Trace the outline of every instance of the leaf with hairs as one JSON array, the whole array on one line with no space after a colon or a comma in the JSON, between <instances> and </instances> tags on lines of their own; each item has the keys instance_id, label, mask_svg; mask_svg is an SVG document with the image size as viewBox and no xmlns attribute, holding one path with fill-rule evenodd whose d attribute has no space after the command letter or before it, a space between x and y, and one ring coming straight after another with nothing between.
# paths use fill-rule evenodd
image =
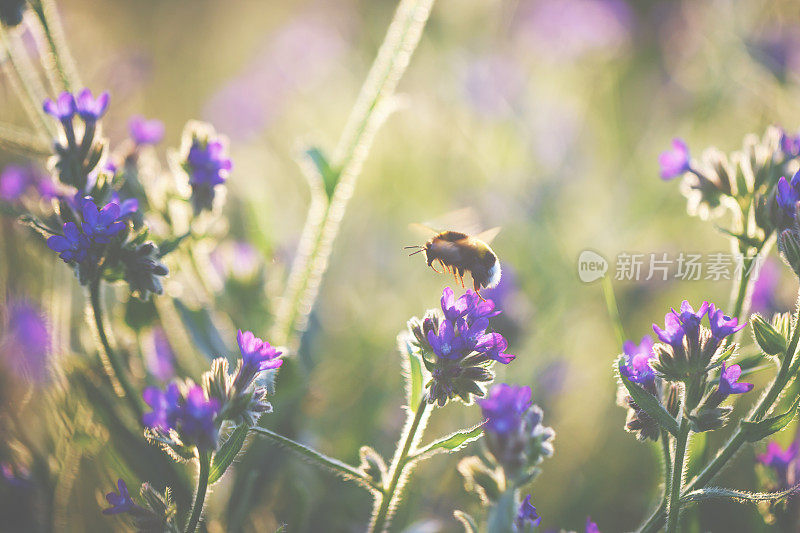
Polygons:
<instances>
[{"instance_id":1,"label":"leaf with hairs","mask_svg":"<svg viewBox=\"0 0 800 533\"><path fill-rule=\"evenodd\" d=\"M426 458L437 453L445 452L450 453L458 450L481 437L483 433L483 426L484 422L472 427L457 431L451 434L441 438L418 450L409 456L409 460L414 460Z\"/></svg>"},{"instance_id":2,"label":"leaf with hairs","mask_svg":"<svg viewBox=\"0 0 800 533\"><path fill-rule=\"evenodd\" d=\"M642 409L651 417L658 422L659 426L666 430L674 436L678 434L678 423L666 410L660 402L651 394L625 377L620 370L624 359L620 357L617 364L619 372L619 378L638 407Z\"/></svg>"},{"instance_id":3,"label":"leaf with hairs","mask_svg":"<svg viewBox=\"0 0 800 533\"><path fill-rule=\"evenodd\" d=\"M800 400L799 396L787 411L781 414L755 422L751 421L742 421L741 426L743 434L747 441L752 442L756 442L765 438L781 430L789 424L795 417Z\"/></svg>"},{"instance_id":4,"label":"leaf with hairs","mask_svg":"<svg viewBox=\"0 0 800 533\"><path fill-rule=\"evenodd\" d=\"M720 487L708 487L690 492L681 497L681 503L696 503L713 500L725 500L742 504L761 502L777 502L790 497L797 493L800 488L800 483L786 490L778 492L752 492L733 489L728 489Z\"/></svg>"},{"instance_id":5,"label":"leaf with hairs","mask_svg":"<svg viewBox=\"0 0 800 533\"><path fill-rule=\"evenodd\" d=\"M221 478L227 470L243 446L249 429L244 425L240 425L231 433L214 455L211 466L209 476L209 484L213 484Z\"/></svg>"}]
</instances>

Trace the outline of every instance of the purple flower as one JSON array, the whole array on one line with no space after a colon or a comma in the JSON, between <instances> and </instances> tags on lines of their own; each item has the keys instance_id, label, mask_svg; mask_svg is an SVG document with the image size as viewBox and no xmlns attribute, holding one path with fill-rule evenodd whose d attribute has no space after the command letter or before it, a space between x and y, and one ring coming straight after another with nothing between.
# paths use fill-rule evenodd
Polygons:
<instances>
[{"instance_id":1,"label":"purple flower","mask_svg":"<svg viewBox=\"0 0 800 533\"><path fill-rule=\"evenodd\" d=\"M19 301L9 304L8 309L8 328L5 337L0 345L0 358L8 358L11 367L19 377L38 383L44 382L48 376L48 357L50 350L50 336L47 324L41 313L29 302Z\"/></svg>"},{"instance_id":2,"label":"purple flower","mask_svg":"<svg viewBox=\"0 0 800 533\"><path fill-rule=\"evenodd\" d=\"M164 138L165 128L163 122L157 119L146 119L140 115L136 115L131 118L129 122L129 132L132 140L139 146L158 144Z\"/></svg>"},{"instance_id":3,"label":"purple flower","mask_svg":"<svg viewBox=\"0 0 800 533\"><path fill-rule=\"evenodd\" d=\"M446 319L454 322L458 319L466 315L469 308L474 306L473 297L477 300L477 295L472 291L468 291L456 300L453 291L450 287L446 287L443 291L441 302L441 307Z\"/></svg>"},{"instance_id":4,"label":"purple flower","mask_svg":"<svg viewBox=\"0 0 800 533\"><path fill-rule=\"evenodd\" d=\"M672 142L672 149L662 152L659 156L660 175L663 180L671 180L681 175L690 170L689 149L683 140L679 138L675 138Z\"/></svg>"},{"instance_id":5,"label":"purple flower","mask_svg":"<svg viewBox=\"0 0 800 533\"><path fill-rule=\"evenodd\" d=\"M661 329L656 323L652 325L654 331L659 339L663 342L671 346L676 350L681 350L684 336L686 334L677 315L672 311L665 315L665 328Z\"/></svg>"},{"instance_id":6,"label":"purple flower","mask_svg":"<svg viewBox=\"0 0 800 533\"><path fill-rule=\"evenodd\" d=\"M448 320L445 320L440 324L438 334L430 330L427 334L427 338L435 354L439 357L446 359L458 359L464 356L462 348L462 341L460 337L456 335L456 328L454 328L453 323Z\"/></svg>"},{"instance_id":7,"label":"purple flower","mask_svg":"<svg viewBox=\"0 0 800 533\"><path fill-rule=\"evenodd\" d=\"M109 203L118 204L120 208L119 218L124 218L135 213L138 209L139 205L138 199L134 198L129 198L121 201L118 191L113 191L110 196Z\"/></svg>"},{"instance_id":8,"label":"purple flower","mask_svg":"<svg viewBox=\"0 0 800 533\"><path fill-rule=\"evenodd\" d=\"M508 364L515 359L516 355L508 354L504 351L509 347L506 339L499 333L494 332L482 336L480 340L473 350L489 358L504 364Z\"/></svg>"},{"instance_id":9,"label":"purple flower","mask_svg":"<svg viewBox=\"0 0 800 533\"><path fill-rule=\"evenodd\" d=\"M164 332L159 326L153 329L150 340L150 345L145 352L145 359L148 370L154 377L161 381L166 381L173 377L175 373L174 364L175 357L168 340Z\"/></svg>"},{"instance_id":10,"label":"purple flower","mask_svg":"<svg viewBox=\"0 0 800 533\"><path fill-rule=\"evenodd\" d=\"M74 96L70 93L65 91L60 94L56 101L50 99L46 99L43 104L43 110L48 114L58 119L63 122L67 122L72 119L76 111L76 104Z\"/></svg>"},{"instance_id":11,"label":"purple flower","mask_svg":"<svg viewBox=\"0 0 800 533\"><path fill-rule=\"evenodd\" d=\"M119 479L117 485L118 489L118 493L112 492L106 494L106 499L111 506L102 511L103 514L110 515L124 513L136 513L143 510L143 509L134 503L126 485L122 479Z\"/></svg>"},{"instance_id":12,"label":"purple flower","mask_svg":"<svg viewBox=\"0 0 800 533\"><path fill-rule=\"evenodd\" d=\"M650 364L650 360L655 357L653 350L653 341L651 337L646 336L641 339L639 346L629 339L623 343L624 362L619 371L630 381L643 385L652 384L655 379L655 374Z\"/></svg>"},{"instance_id":13,"label":"purple flower","mask_svg":"<svg viewBox=\"0 0 800 533\"><path fill-rule=\"evenodd\" d=\"M760 313L766 316L770 316L777 310L778 306L776 299L776 292L780 284L781 270L775 260L768 258L761 267L758 272L758 276L754 284L751 300L751 311Z\"/></svg>"},{"instance_id":14,"label":"purple flower","mask_svg":"<svg viewBox=\"0 0 800 533\"><path fill-rule=\"evenodd\" d=\"M779 482L779 488L786 489L796 484L800 470L797 460L800 449L800 441L794 440L784 452L779 444L773 441L768 443L766 453L757 455L757 460L761 463L775 471Z\"/></svg>"},{"instance_id":15,"label":"purple flower","mask_svg":"<svg viewBox=\"0 0 800 533\"><path fill-rule=\"evenodd\" d=\"M222 184L226 181L228 173L232 167L232 161L226 157L226 148L220 140L210 140L204 145L195 139L190 149L187 157L187 161L190 171L190 184L195 185L203 185L211 187Z\"/></svg>"},{"instance_id":16,"label":"purple flower","mask_svg":"<svg viewBox=\"0 0 800 533\"><path fill-rule=\"evenodd\" d=\"M684 332L690 337L695 337L698 335L701 321L706 314L709 308L709 303L704 301L696 313L687 300L684 300L681 305L680 312L679 314L673 309L672 311L678 318Z\"/></svg>"},{"instance_id":17,"label":"purple flower","mask_svg":"<svg viewBox=\"0 0 800 533\"><path fill-rule=\"evenodd\" d=\"M75 110L84 121L88 123L93 123L100 119L105 113L107 109L109 101L109 94L105 92L95 99L88 88L84 88L77 96L75 100Z\"/></svg>"},{"instance_id":18,"label":"purple flower","mask_svg":"<svg viewBox=\"0 0 800 533\"><path fill-rule=\"evenodd\" d=\"M5 482L8 486L19 489L24 489L32 487L29 470L23 466L17 465L16 467L7 462L0 462L0 481Z\"/></svg>"},{"instance_id":19,"label":"purple flower","mask_svg":"<svg viewBox=\"0 0 800 533\"><path fill-rule=\"evenodd\" d=\"M258 372L279 368L282 364L283 360L279 358L282 353L270 345L270 343L262 340L249 331L238 330L237 335L237 340L242 358L242 362L237 375L234 381L234 387L240 392L244 391L252 382Z\"/></svg>"},{"instance_id":20,"label":"purple flower","mask_svg":"<svg viewBox=\"0 0 800 533\"><path fill-rule=\"evenodd\" d=\"M781 151L789 158L794 158L800 155L800 135L789 135L784 131L781 132L780 145Z\"/></svg>"},{"instance_id":21,"label":"purple flower","mask_svg":"<svg viewBox=\"0 0 800 533\"><path fill-rule=\"evenodd\" d=\"M152 410L152 412L143 414L143 424L147 427L155 429L157 428L166 431L176 428L177 420L181 412L181 396L178 387L175 383L172 383L163 391L155 387L148 387L143 392L143 398L145 402Z\"/></svg>"},{"instance_id":22,"label":"purple flower","mask_svg":"<svg viewBox=\"0 0 800 533\"><path fill-rule=\"evenodd\" d=\"M68 263L81 263L87 258L91 244L87 236L83 234L73 222L66 222L63 227L64 236L57 235L47 238L47 244L49 248L58 253L61 259Z\"/></svg>"},{"instance_id":23,"label":"purple flower","mask_svg":"<svg viewBox=\"0 0 800 533\"><path fill-rule=\"evenodd\" d=\"M601 533L597 524L591 521L591 518L587 516L585 527L585 533Z\"/></svg>"},{"instance_id":24,"label":"purple flower","mask_svg":"<svg viewBox=\"0 0 800 533\"><path fill-rule=\"evenodd\" d=\"M213 421L220 407L219 401L215 398L207 399L202 387L194 384L189 390L179 416L180 434L185 444L194 444L201 448L214 448L216 445L218 429Z\"/></svg>"},{"instance_id":25,"label":"purple flower","mask_svg":"<svg viewBox=\"0 0 800 533\"><path fill-rule=\"evenodd\" d=\"M745 327L746 322L739 324L737 319L725 315L721 309L718 309L711 303L708 310L708 317L711 331L714 338L720 341L730 335L739 331Z\"/></svg>"},{"instance_id":26,"label":"purple flower","mask_svg":"<svg viewBox=\"0 0 800 533\"><path fill-rule=\"evenodd\" d=\"M795 218L797 204L800 199L800 170L792 178L788 183L785 177L781 177L778 182L776 199L779 206L791 219Z\"/></svg>"},{"instance_id":27,"label":"purple flower","mask_svg":"<svg viewBox=\"0 0 800 533\"><path fill-rule=\"evenodd\" d=\"M125 225L123 221L119 220L121 216L121 210L119 204L113 203L108 203L99 211L91 197L85 197L82 207L83 222L82 227L85 234L93 243L100 244L106 244L110 242L112 237L124 229Z\"/></svg>"},{"instance_id":28,"label":"purple flower","mask_svg":"<svg viewBox=\"0 0 800 533\"><path fill-rule=\"evenodd\" d=\"M521 504L517 513L516 522L518 528L522 529L529 525L535 527L539 525L541 518L537 513L536 509L531 502L531 495L527 495Z\"/></svg>"},{"instance_id":29,"label":"purple flower","mask_svg":"<svg viewBox=\"0 0 800 533\"><path fill-rule=\"evenodd\" d=\"M505 434L516 431L523 425L523 415L532 405L531 397L532 395L530 387L514 386L502 383L492 387L487 398L476 400L481 409L483 416L488 419L485 428L489 431L498 434Z\"/></svg>"},{"instance_id":30,"label":"purple flower","mask_svg":"<svg viewBox=\"0 0 800 533\"><path fill-rule=\"evenodd\" d=\"M31 183L31 174L28 168L15 165L9 165L5 167L0 175L0 199L8 201L13 201L19 199Z\"/></svg>"},{"instance_id":31,"label":"purple flower","mask_svg":"<svg viewBox=\"0 0 800 533\"><path fill-rule=\"evenodd\" d=\"M716 394L723 399L720 402L732 394L742 394L748 392L753 389L754 385L749 383L741 383L737 382L741 375L741 370L740 366L735 364L726 368L724 361L721 367L720 377Z\"/></svg>"}]
</instances>

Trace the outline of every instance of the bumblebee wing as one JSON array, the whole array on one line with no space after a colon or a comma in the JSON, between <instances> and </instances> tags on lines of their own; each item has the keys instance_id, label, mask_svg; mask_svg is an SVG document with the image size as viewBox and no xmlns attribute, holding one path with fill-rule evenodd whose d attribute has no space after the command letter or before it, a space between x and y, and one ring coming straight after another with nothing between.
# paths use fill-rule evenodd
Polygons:
<instances>
[{"instance_id":1,"label":"bumblebee wing","mask_svg":"<svg viewBox=\"0 0 800 533\"><path fill-rule=\"evenodd\" d=\"M434 228L424 224L420 223L411 223L408 227L416 233L427 238L431 237L433 235L441 233L442 230L438 230Z\"/></svg>"},{"instance_id":2,"label":"bumblebee wing","mask_svg":"<svg viewBox=\"0 0 800 533\"><path fill-rule=\"evenodd\" d=\"M475 235L483 229L476 211L470 207L466 207L443 214L428 224L429 226L443 229L440 231L449 230L471 235Z\"/></svg>"},{"instance_id":3,"label":"bumblebee wing","mask_svg":"<svg viewBox=\"0 0 800 533\"><path fill-rule=\"evenodd\" d=\"M486 243L486 244L490 244L499 233L502 227L498 226L493 228L486 230L474 236L475 238L480 240Z\"/></svg>"}]
</instances>

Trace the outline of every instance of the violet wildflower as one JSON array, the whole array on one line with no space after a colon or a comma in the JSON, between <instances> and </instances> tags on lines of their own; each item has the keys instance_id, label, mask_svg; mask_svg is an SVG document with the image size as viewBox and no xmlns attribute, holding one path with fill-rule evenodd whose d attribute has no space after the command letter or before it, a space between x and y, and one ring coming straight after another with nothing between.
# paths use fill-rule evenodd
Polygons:
<instances>
[{"instance_id":1,"label":"violet wildflower","mask_svg":"<svg viewBox=\"0 0 800 533\"><path fill-rule=\"evenodd\" d=\"M795 220L796 214L797 204L800 200L800 170L791 179L791 181L787 181L785 177L781 177L778 182L776 198L778 205L791 220Z\"/></svg>"},{"instance_id":2,"label":"violet wildflower","mask_svg":"<svg viewBox=\"0 0 800 533\"><path fill-rule=\"evenodd\" d=\"M671 311L665 315L665 326L663 330L656 324L651 325L659 340L669 345L676 350L682 350L683 340L685 336L685 332L681 325L679 318L673 311Z\"/></svg>"},{"instance_id":3,"label":"violet wildflower","mask_svg":"<svg viewBox=\"0 0 800 533\"><path fill-rule=\"evenodd\" d=\"M671 180L689 171L691 168L688 148L685 142L679 138L675 138L672 142L672 148L661 153L659 157L660 175L663 180Z\"/></svg>"},{"instance_id":4,"label":"violet wildflower","mask_svg":"<svg viewBox=\"0 0 800 533\"><path fill-rule=\"evenodd\" d=\"M22 22L24 11L27 5L27 0L0 0L0 23L11 28L18 25Z\"/></svg>"},{"instance_id":5,"label":"violet wildflower","mask_svg":"<svg viewBox=\"0 0 800 533\"><path fill-rule=\"evenodd\" d=\"M761 313L765 316L770 316L775 312L779 310L780 305L777 300L776 293L779 287L781 274L780 267L774 259L768 258L761 267L758 272L758 276L754 283L752 292L750 309L754 313Z\"/></svg>"},{"instance_id":6,"label":"violet wildflower","mask_svg":"<svg viewBox=\"0 0 800 533\"><path fill-rule=\"evenodd\" d=\"M780 140L780 148L786 158L791 159L800 156L800 134L796 135L791 135L782 130Z\"/></svg>"},{"instance_id":7,"label":"violet wildflower","mask_svg":"<svg viewBox=\"0 0 800 533\"><path fill-rule=\"evenodd\" d=\"M518 529L523 531L529 527L536 527L540 524L541 518L537 513L536 509L531 502L531 495L527 495L519 507L515 523Z\"/></svg>"},{"instance_id":8,"label":"violet wildflower","mask_svg":"<svg viewBox=\"0 0 800 533\"><path fill-rule=\"evenodd\" d=\"M135 504L123 479L119 479L117 484L118 492L110 492L105 495L106 499L111 506L102 511L103 514L110 515L123 513L136 514L144 512L144 509Z\"/></svg>"},{"instance_id":9,"label":"violet wildflower","mask_svg":"<svg viewBox=\"0 0 800 533\"><path fill-rule=\"evenodd\" d=\"M728 397L733 394L742 394L751 391L755 385L748 383L742 383L738 382L742 372L740 366L736 364L726 367L724 361L721 366L719 379L717 388L713 394L714 399L713 404L718 405Z\"/></svg>"},{"instance_id":10,"label":"violet wildflower","mask_svg":"<svg viewBox=\"0 0 800 533\"><path fill-rule=\"evenodd\" d=\"M233 385L234 389L239 392L245 391L253 381L257 373L267 370L277 369L282 365L283 361L280 357L282 353L270 345L270 343L262 340L249 331L238 330L237 335L237 340L242 358L240 366Z\"/></svg>"},{"instance_id":11,"label":"violet wildflower","mask_svg":"<svg viewBox=\"0 0 800 533\"><path fill-rule=\"evenodd\" d=\"M146 242L132 248L123 248L120 253L120 259L125 268L124 279L129 285L131 292L143 300L148 300L150 293L163 294L163 286L160 278L169 274L169 270L166 265L160 262L159 250L153 242Z\"/></svg>"},{"instance_id":12,"label":"violet wildflower","mask_svg":"<svg viewBox=\"0 0 800 533\"><path fill-rule=\"evenodd\" d=\"M148 348L145 352L145 360L149 373L162 382L168 380L174 376L175 372L174 363L175 357L164 330L159 327L155 327L152 331Z\"/></svg>"},{"instance_id":13,"label":"violet wildflower","mask_svg":"<svg viewBox=\"0 0 800 533\"><path fill-rule=\"evenodd\" d=\"M108 107L109 101L109 96L108 92L104 92L96 98L94 98L90 89L84 87L75 99L75 110L82 120L88 124L97 122L105 113Z\"/></svg>"},{"instance_id":14,"label":"violet wildflower","mask_svg":"<svg viewBox=\"0 0 800 533\"><path fill-rule=\"evenodd\" d=\"M85 234L94 244L106 244L110 242L112 238L125 228L125 222L121 221L121 210L119 205L115 203L109 203L99 210L91 197L85 197L82 206L83 223L82 227Z\"/></svg>"},{"instance_id":15,"label":"violet wildflower","mask_svg":"<svg viewBox=\"0 0 800 533\"><path fill-rule=\"evenodd\" d=\"M631 381L639 384L646 388L651 387L655 379L655 374L650 364L650 360L654 358L653 347L653 341L651 337L645 336L641 340L638 346L631 340L624 341L623 348L624 363L620 367L621 374Z\"/></svg>"},{"instance_id":16,"label":"violet wildflower","mask_svg":"<svg viewBox=\"0 0 800 533\"><path fill-rule=\"evenodd\" d=\"M50 333L47 323L42 315L30 302L20 301L8 305L8 328L5 336L0 344L0 359L8 359L11 368L18 376L29 382L42 383L48 378L49 372L48 364L50 349Z\"/></svg>"},{"instance_id":17,"label":"violet wildflower","mask_svg":"<svg viewBox=\"0 0 800 533\"><path fill-rule=\"evenodd\" d=\"M29 470L23 466L18 465L14 466L7 462L3 461L0 464L0 481L9 486L18 489L24 489L31 488L33 484L32 483Z\"/></svg>"},{"instance_id":18,"label":"violet wildflower","mask_svg":"<svg viewBox=\"0 0 800 533\"><path fill-rule=\"evenodd\" d=\"M196 212L212 208L216 187L225 183L232 166L232 162L227 156L227 150L224 140L213 132L210 127L204 128L193 125L189 127L198 130L185 133L183 166L189 177L189 182L192 188L192 202Z\"/></svg>"},{"instance_id":19,"label":"violet wildflower","mask_svg":"<svg viewBox=\"0 0 800 533\"><path fill-rule=\"evenodd\" d=\"M522 421L522 416L532 405L530 387L516 387L502 383L492 387L487 398L477 400L477 404L481 407L483 415L487 420L485 428L489 431L499 434L505 434L517 430Z\"/></svg>"},{"instance_id":20,"label":"violet wildflower","mask_svg":"<svg viewBox=\"0 0 800 533\"><path fill-rule=\"evenodd\" d=\"M757 455L757 461L773 470L778 482L778 490L785 490L795 485L800 478L800 464L798 464L798 453L800 450L800 441L795 440L784 451L778 443L773 441L769 442L767 446L766 453Z\"/></svg>"},{"instance_id":21,"label":"violet wildflower","mask_svg":"<svg viewBox=\"0 0 800 533\"><path fill-rule=\"evenodd\" d=\"M165 128L163 122L157 119L146 119L140 115L136 115L131 118L129 122L129 132L131 138L137 146L154 145L160 143L164 136Z\"/></svg>"},{"instance_id":22,"label":"violet wildflower","mask_svg":"<svg viewBox=\"0 0 800 533\"><path fill-rule=\"evenodd\" d=\"M70 123L76 112L76 102L74 96L70 93L65 91L60 94L56 100L46 99L43 104L43 110L48 114L59 120L63 123Z\"/></svg>"},{"instance_id":23,"label":"violet wildflower","mask_svg":"<svg viewBox=\"0 0 800 533\"><path fill-rule=\"evenodd\" d=\"M113 191L109 198L109 203L119 204L120 208L119 218L125 218L137 212L139 207L139 201L135 198L128 198L122 201L119 194L117 191Z\"/></svg>"},{"instance_id":24,"label":"violet wildflower","mask_svg":"<svg viewBox=\"0 0 800 533\"><path fill-rule=\"evenodd\" d=\"M454 296L454 292L450 287L446 287L443 291L443 294L441 300L441 307L446 319L453 322L462 317L466 314L471 302L471 299L462 297L456 300Z\"/></svg>"},{"instance_id":25,"label":"violet wildflower","mask_svg":"<svg viewBox=\"0 0 800 533\"><path fill-rule=\"evenodd\" d=\"M83 262L87 259L91 245L90 241L73 222L66 222L63 227L63 235L50 236L47 240L48 247L59 254L60 258L69 264L75 264Z\"/></svg>"},{"instance_id":26,"label":"violet wildflower","mask_svg":"<svg viewBox=\"0 0 800 533\"><path fill-rule=\"evenodd\" d=\"M195 445L199 448L206 449L216 449L218 429L215 423L215 418L220 406L217 399L208 399L202 387L193 384L188 391L179 415L180 433L182 440L185 444Z\"/></svg>"},{"instance_id":27,"label":"violet wildflower","mask_svg":"<svg viewBox=\"0 0 800 533\"><path fill-rule=\"evenodd\" d=\"M587 516L585 527L585 533L600 533L599 527L596 523L592 522L591 518Z\"/></svg>"},{"instance_id":28,"label":"violet wildflower","mask_svg":"<svg viewBox=\"0 0 800 533\"><path fill-rule=\"evenodd\" d=\"M710 328L713 337L718 341L722 341L727 337L741 330L746 326L746 322L739 324L737 319L725 315L721 309L717 309L713 304L710 304L708 310L708 316Z\"/></svg>"},{"instance_id":29,"label":"violet wildflower","mask_svg":"<svg viewBox=\"0 0 800 533\"><path fill-rule=\"evenodd\" d=\"M0 199L10 202L20 198L30 185L31 179L29 170L25 167L14 165L7 165L0 174Z\"/></svg>"},{"instance_id":30,"label":"violet wildflower","mask_svg":"<svg viewBox=\"0 0 800 533\"><path fill-rule=\"evenodd\" d=\"M177 384L172 383L163 391L155 387L149 387L143 390L143 398L145 402L153 411L143 414L143 424L147 427L164 431L168 431L176 427L177 420L181 412L181 395Z\"/></svg>"}]
</instances>

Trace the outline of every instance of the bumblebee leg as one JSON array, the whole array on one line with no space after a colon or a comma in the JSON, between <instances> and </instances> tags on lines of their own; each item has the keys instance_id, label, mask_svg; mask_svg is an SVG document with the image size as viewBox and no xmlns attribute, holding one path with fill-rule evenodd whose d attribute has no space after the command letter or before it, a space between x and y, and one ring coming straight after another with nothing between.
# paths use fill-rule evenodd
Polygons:
<instances>
[{"instance_id":1,"label":"bumblebee leg","mask_svg":"<svg viewBox=\"0 0 800 533\"><path fill-rule=\"evenodd\" d=\"M438 274L442 274L444 272L441 272L434 267L433 263L432 262L429 266Z\"/></svg>"},{"instance_id":2,"label":"bumblebee leg","mask_svg":"<svg viewBox=\"0 0 800 533\"><path fill-rule=\"evenodd\" d=\"M464 282L463 280L464 270L460 268L458 270L458 275L460 283L463 289L464 288L465 288Z\"/></svg>"}]
</instances>

